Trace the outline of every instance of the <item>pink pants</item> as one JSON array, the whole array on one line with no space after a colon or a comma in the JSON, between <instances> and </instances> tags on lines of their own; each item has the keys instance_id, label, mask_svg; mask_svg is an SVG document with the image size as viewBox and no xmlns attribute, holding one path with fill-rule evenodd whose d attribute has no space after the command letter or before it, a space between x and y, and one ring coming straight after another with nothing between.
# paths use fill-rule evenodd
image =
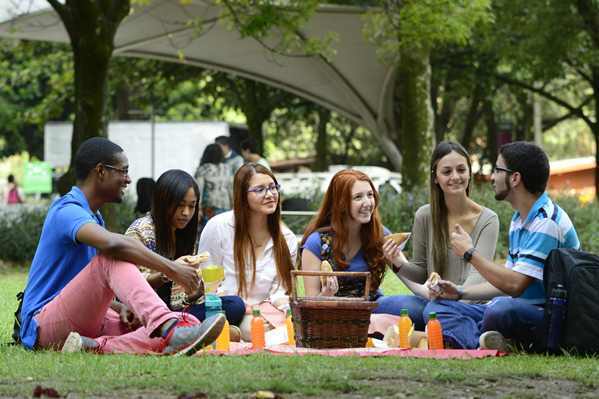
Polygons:
<instances>
[{"instance_id":1,"label":"pink pants","mask_svg":"<svg viewBox=\"0 0 599 399\"><path fill-rule=\"evenodd\" d=\"M180 317L178 313L171 312L146 281L134 264L98 255L72 280L66 285L64 289L35 316L39 327L37 348L61 348L69 333L74 330L81 335L95 339L99 345L99 353L122 353L143 354L160 352L163 344L163 338L151 338L150 335L167 320ZM109 307L115 296L137 315L143 326L133 331L120 321L119 315ZM191 314L185 317L198 321Z\"/></svg>"}]
</instances>

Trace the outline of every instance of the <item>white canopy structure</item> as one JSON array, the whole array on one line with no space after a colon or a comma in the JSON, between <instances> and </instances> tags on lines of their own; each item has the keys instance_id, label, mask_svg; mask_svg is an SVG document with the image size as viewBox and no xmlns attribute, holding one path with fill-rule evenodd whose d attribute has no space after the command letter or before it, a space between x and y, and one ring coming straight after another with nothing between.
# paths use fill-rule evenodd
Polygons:
<instances>
[{"instance_id":1,"label":"white canopy structure","mask_svg":"<svg viewBox=\"0 0 599 399\"><path fill-rule=\"evenodd\" d=\"M115 55L150 58L189 64L231 73L265 83L291 92L320 104L345 116L372 131L392 163L397 165L402 161L399 152L389 138L389 132L393 130L392 98L396 68L383 65L377 58L374 46L363 37L363 9L333 6L321 7L303 29L303 37L321 37L330 31L335 32L338 38L334 44L334 55L328 58L320 56L287 56L274 53L253 38L241 38L238 32L228 29L222 18L222 9L213 5L210 1L194 0L183 6L179 0L155 0L145 7L136 7L120 26L115 39ZM0 36L33 40L68 42L69 38L57 14L44 1L30 0L21 3L29 3L37 11L17 10L17 14L0 9ZM203 20L203 29L198 33L189 23L190 19ZM270 44L277 43L277 38L273 37L266 41Z\"/></svg>"}]
</instances>

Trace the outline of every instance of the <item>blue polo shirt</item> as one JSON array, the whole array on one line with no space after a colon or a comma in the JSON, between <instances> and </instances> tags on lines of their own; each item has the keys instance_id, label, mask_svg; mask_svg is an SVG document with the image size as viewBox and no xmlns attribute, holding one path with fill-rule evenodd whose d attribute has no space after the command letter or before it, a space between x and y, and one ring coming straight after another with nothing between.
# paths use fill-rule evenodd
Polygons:
<instances>
[{"instance_id":1,"label":"blue polo shirt","mask_svg":"<svg viewBox=\"0 0 599 399\"><path fill-rule=\"evenodd\" d=\"M21 340L24 346L29 349L33 349L36 343L38 325L34 318L35 314L56 296L90 261L96 254L96 249L77 241L76 237L79 230L85 223L96 223L104 227L104 222L99 212L93 213L85 196L78 187L73 187L70 192L57 200L50 207L43 226L37 249L30 268L21 314L22 323L20 333Z\"/></svg>"},{"instance_id":2,"label":"blue polo shirt","mask_svg":"<svg viewBox=\"0 0 599 399\"><path fill-rule=\"evenodd\" d=\"M543 304L545 300L545 293L543 283L543 272L545 260L552 249L559 248L580 248L580 243L574 227L568 215L544 193L537 200L533 205L526 219L522 220L519 212L515 212L511 221L509 233L509 251L505 266L515 271L534 278L533 282L525 290L520 297L533 304Z\"/></svg>"}]
</instances>

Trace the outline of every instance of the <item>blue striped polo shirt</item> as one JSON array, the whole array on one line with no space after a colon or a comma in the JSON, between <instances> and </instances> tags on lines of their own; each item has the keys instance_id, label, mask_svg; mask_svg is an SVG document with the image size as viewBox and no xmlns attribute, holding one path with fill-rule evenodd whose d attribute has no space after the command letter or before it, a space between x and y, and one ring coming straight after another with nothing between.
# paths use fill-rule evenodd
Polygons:
<instances>
[{"instance_id":1,"label":"blue striped polo shirt","mask_svg":"<svg viewBox=\"0 0 599 399\"><path fill-rule=\"evenodd\" d=\"M533 282L527 287L520 297L534 304L541 304L545 302L545 293L543 285L543 270L545 261L550 251L556 248L580 248L580 243L575 229L567 213L551 200L545 192L537 200L533 205L526 219L522 220L519 212L515 212L512 218L509 231L509 251L505 266L512 270L534 278Z\"/></svg>"}]
</instances>

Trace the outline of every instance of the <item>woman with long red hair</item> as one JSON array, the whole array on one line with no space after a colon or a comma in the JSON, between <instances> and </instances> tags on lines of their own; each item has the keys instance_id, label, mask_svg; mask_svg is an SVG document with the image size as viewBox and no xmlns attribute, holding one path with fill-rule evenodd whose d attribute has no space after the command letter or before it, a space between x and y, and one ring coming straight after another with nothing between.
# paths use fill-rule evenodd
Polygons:
<instances>
[{"instance_id":1,"label":"woman with long red hair","mask_svg":"<svg viewBox=\"0 0 599 399\"><path fill-rule=\"evenodd\" d=\"M306 229L301 243L303 249L301 259L302 269L308 271L319 271L323 260L328 260L334 271L371 272L370 300L375 300L380 294L378 290L384 276L387 262L382 249L384 237L387 232L382 225L378 211L379 196L370 178L363 172L348 169L336 173L330 183L318 212ZM337 279L330 277L326 279L326 283L322 286L319 278L305 277L305 293L310 296L364 296L365 279L345 277Z\"/></svg>"},{"instance_id":2,"label":"woman with long red hair","mask_svg":"<svg viewBox=\"0 0 599 399\"><path fill-rule=\"evenodd\" d=\"M246 315L240 325L242 337L246 341L250 339L251 308L258 305L265 319L274 327L284 322L285 312L289 307L288 293L291 286L291 271L297 251L297 239L292 231L281 222L281 210L280 187L273 173L267 168L259 164L249 163L239 168L234 177L233 195L234 199L233 210L219 214L210 219L202 232L199 245L199 252L208 251L211 257L206 264L221 264L225 270L225 278L220 288L220 295L238 295L246 302Z\"/></svg>"}]
</instances>

